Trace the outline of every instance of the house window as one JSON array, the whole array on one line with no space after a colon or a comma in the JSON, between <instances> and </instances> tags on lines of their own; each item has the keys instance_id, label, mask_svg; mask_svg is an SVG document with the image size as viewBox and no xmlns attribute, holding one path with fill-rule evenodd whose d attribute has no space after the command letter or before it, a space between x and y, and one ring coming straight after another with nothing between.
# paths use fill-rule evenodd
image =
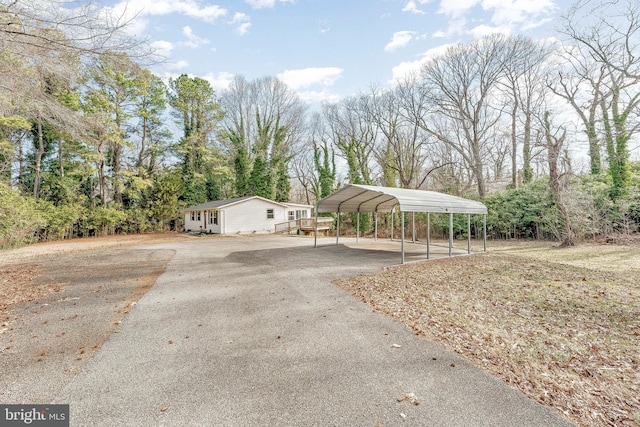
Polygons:
<instances>
[{"instance_id":1,"label":"house window","mask_svg":"<svg viewBox=\"0 0 640 427\"><path fill-rule=\"evenodd\" d=\"M267 219L274 219L274 209L267 209Z\"/></svg>"},{"instance_id":2,"label":"house window","mask_svg":"<svg viewBox=\"0 0 640 427\"><path fill-rule=\"evenodd\" d=\"M191 221L195 221L195 211L191 211Z\"/></svg>"},{"instance_id":3,"label":"house window","mask_svg":"<svg viewBox=\"0 0 640 427\"><path fill-rule=\"evenodd\" d=\"M216 211L210 211L209 214L209 224L217 225L218 223L218 212Z\"/></svg>"},{"instance_id":4,"label":"house window","mask_svg":"<svg viewBox=\"0 0 640 427\"><path fill-rule=\"evenodd\" d=\"M288 220L291 220L289 221L296 219L296 213L293 211L288 211Z\"/></svg>"},{"instance_id":5,"label":"house window","mask_svg":"<svg viewBox=\"0 0 640 427\"><path fill-rule=\"evenodd\" d=\"M307 218L307 211L305 210L297 210L295 213L295 215L296 219Z\"/></svg>"},{"instance_id":6,"label":"house window","mask_svg":"<svg viewBox=\"0 0 640 427\"><path fill-rule=\"evenodd\" d=\"M197 221L201 221L201 211L197 211Z\"/></svg>"}]
</instances>

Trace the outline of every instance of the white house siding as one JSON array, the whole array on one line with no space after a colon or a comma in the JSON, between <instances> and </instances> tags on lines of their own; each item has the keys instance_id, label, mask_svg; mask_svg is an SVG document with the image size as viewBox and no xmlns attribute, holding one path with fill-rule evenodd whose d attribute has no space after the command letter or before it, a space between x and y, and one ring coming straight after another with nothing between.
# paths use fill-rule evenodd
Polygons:
<instances>
[{"instance_id":1,"label":"white house siding","mask_svg":"<svg viewBox=\"0 0 640 427\"><path fill-rule=\"evenodd\" d=\"M222 208L224 213L224 234L263 232L275 232L275 224L286 221L287 209L285 206L273 203L260 199L251 199ZM274 219L267 219L267 209L273 209Z\"/></svg>"},{"instance_id":2,"label":"white house siding","mask_svg":"<svg viewBox=\"0 0 640 427\"><path fill-rule=\"evenodd\" d=\"M185 214L185 224L184 226L185 230L192 231L206 230L205 220L203 211L199 211L200 215L200 220L198 220L198 211L188 211ZM194 216L194 220L191 219L192 212L193 212Z\"/></svg>"},{"instance_id":3,"label":"white house siding","mask_svg":"<svg viewBox=\"0 0 640 427\"><path fill-rule=\"evenodd\" d=\"M185 212L184 223L185 223L184 228L188 231L199 231L215 233L221 233L221 212L217 210L218 220L218 224L210 223L209 216L214 210L210 208L209 210L191 211ZM191 215L193 211L194 215L194 220L191 220ZM198 220L198 213L200 213L200 220Z\"/></svg>"},{"instance_id":4,"label":"white house siding","mask_svg":"<svg viewBox=\"0 0 640 427\"><path fill-rule=\"evenodd\" d=\"M193 211L185 211L184 226L186 231L200 231L218 234L247 234L257 232L275 232L275 224L286 222L290 219L290 214L295 219L311 217L311 206L307 205L284 203L278 203L261 198L251 198L223 201L215 206L203 206ZM210 216L212 212L217 213L217 224L212 223ZM273 218L267 218L267 209L273 209Z\"/></svg>"}]
</instances>

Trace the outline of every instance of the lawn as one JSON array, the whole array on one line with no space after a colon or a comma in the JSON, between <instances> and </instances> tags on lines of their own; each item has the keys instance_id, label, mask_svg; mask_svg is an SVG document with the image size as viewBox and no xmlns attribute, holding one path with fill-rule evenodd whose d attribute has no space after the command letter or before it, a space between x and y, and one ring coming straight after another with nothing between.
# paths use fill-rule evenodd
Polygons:
<instances>
[{"instance_id":1,"label":"lawn","mask_svg":"<svg viewBox=\"0 0 640 427\"><path fill-rule=\"evenodd\" d=\"M365 275L335 282L377 310L406 324L417 333L454 351L543 404L553 408L583 426L640 426L640 247L636 245L584 245L572 248L557 249L550 243L490 242L488 253L435 260L394 267L375 275Z\"/></svg>"}]
</instances>

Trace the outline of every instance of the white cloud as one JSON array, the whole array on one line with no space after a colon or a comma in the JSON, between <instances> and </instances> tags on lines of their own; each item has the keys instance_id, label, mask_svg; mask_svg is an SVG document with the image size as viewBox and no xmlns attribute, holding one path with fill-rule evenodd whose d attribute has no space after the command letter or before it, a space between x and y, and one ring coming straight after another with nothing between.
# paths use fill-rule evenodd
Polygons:
<instances>
[{"instance_id":1,"label":"white cloud","mask_svg":"<svg viewBox=\"0 0 640 427\"><path fill-rule=\"evenodd\" d=\"M250 22L246 22L246 23L241 24L236 28L236 32L241 36L247 33L252 25Z\"/></svg>"},{"instance_id":2,"label":"white cloud","mask_svg":"<svg viewBox=\"0 0 640 427\"><path fill-rule=\"evenodd\" d=\"M172 42L163 40L159 40L151 43L151 48L154 54L160 57L165 58L170 57L171 53L174 48L174 44Z\"/></svg>"},{"instance_id":3,"label":"white cloud","mask_svg":"<svg viewBox=\"0 0 640 427\"><path fill-rule=\"evenodd\" d=\"M419 3L421 6L430 2L430 0L416 0L409 0L402 10L403 12L407 12L415 14L425 14L424 10L419 9L418 5L415 3Z\"/></svg>"},{"instance_id":4,"label":"white cloud","mask_svg":"<svg viewBox=\"0 0 640 427\"><path fill-rule=\"evenodd\" d=\"M276 1L274 0L245 0L245 2L255 9L267 8L271 8L275 6Z\"/></svg>"},{"instance_id":5,"label":"white cloud","mask_svg":"<svg viewBox=\"0 0 640 427\"><path fill-rule=\"evenodd\" d=\"M385 46L384 51L393 51L397 49L406 46L413 38L416 32L410 31L400 31L392 34L392 40Z\"/></svg>"},{"instance_id":6,"label":"white cloud","mask_svg":"<svg viewBox=\"0 0 640 427\"><path fill-rule=\"evenodd\" d=\"M440 30L435 32L433 38L446 38L451 37L457 35L464 34L468 31L466 28L467 22L466 18L462 17L458 17L449 20L448 24L448 28L445 30Z\"/></svg>"},{"instance_id":7,"label":"white cloud","mask_svg":"<svg viewBox=\"0 0 640 427\"><path fill-rule=\"evenodd\" d=\"M482 6L484 10L492 11L493 14L491 20L493 24L504 27L507 26L511 27L523 23L527 23L542 16L546 16L553 12L557 8L552 0L483 0Z\"/></svg>"},{"instance_id":8,"label":"white cloud","mask_svg":"<svg viewBox=\"0 0 640 427\"><path fill-rule=\"evenodd\" d=\"M224 16L229 12L225 9L217 5L202 5L193 0L137 0L133 4L128 1L121 2L115 5L114 9L120 12L129 18L138 17L142 17L148 15L165 15L173 13L178 13L193 18L204 20L202 21L212 22Z\"/></svg>"},{"instance_id":9,"label":"white cloud","mask_svg":"<svg viewBox=\"0 0 640 427\"><path fill-rule=\"evenodd\" d=\"M445 52L452 44L444 44L428 50L419 56L421 57L414 61L404 61L392 68L392 80L388 83L392 84L400 80L413 73L418 73L424 63L437 56Z\"/></svg>"},{"instance_id":10,"label":"white cloud","mask_svg":"<svg viewBox=\"0 0 640 427\"><path fill-rule=\"evenodd\" d=\"M441 0L439 12L451 16L449 17L457 18L464 15L480 3L483 0Z\"/></svg>"},{"instance_id":11,"label":"white cloud","mask_svg":"<svg viewBox=\"0 0 640 427\"><path fill-rule=\"evenodd\" d=\"M245 0L246 3L250 5L253 9L272 8L276 5L277 1L275 0ZM294 3L298 0L279 0L280 3Z\"/></svg>"},{"instance_id":12,"label":"white cloud","mask_svg":"<svg viewBox=\"0 0 640 427\"><path fill-rule=\"evenodd\" d=\"M444 37L459 34L470 34L475 37L481 37L489 33L498 32L508 34L517 31L526 30L538 27L549 21L550 17L558 8L554 0L459 0L453 1L441 0L438 12L448 16L450 20L446 31L439 31L434 34L438 37ZM474 14L473 22L479 23L469 30L466 26L467 22L465 17L471 15L472 10L478 6L489 15L490 24L477 19L479 14Z\"/></svg>"},{"instance_id":13,"label":"white cloud","mask_svg":"<svg viewBox=\"0 0 640 427\"><path fill-rule=\"evenodd\" d=\"M213 89L218 93L228 88L232 81L234 77L233 73L225 72L221 72L216 74L212 73L208 73L201 77L209 82Z\"/></svg>"},{"instance_id":14,"label":"white cloud","mask_svg":"<svg viewBox=\"0 0 640 427\"><path fill-rule=\"evenodd\" d=\"M344 70L336 67L321 67L319 68L307 68L303 69L287 70L277 75L277 78L286 84L291 88L295 90L318 84L325 86L332 86L341 76Z\"/></svg>"},{"instance_id":15,"label":"white cloud","mask_svg":"<svg viewBox=\"0 0 640 427\"><path fill-rule=\"evenodd\" d=\"M229 23L231 25L237 25L236 32L241 36L247 33L252 25L250 21L250 16L244 13L236 12L232 19Z\"/></svg>"},{"instance_id":16,"label":"white cloud","mask_svg":"<svg viewBox=\"0 0 640 427\"><path fill-rule=\"evenodd\" d=\"M169 62L164 64L164 69L167 71L171 72L175 72L180 70L184 70L185 68L189 67L189 63L188 62L184 60L179 60L181 61L173 62Z\"/></svg>"},{"instance_id":17,"label":"white cloud","mask_svg":"<svg viewBox=\"0 0 640 427\"><path fill-rule=\"evenodd\" d=\"M192 30L190 26L185 26L182 30L183 35L187 38L187 42L184 42L183 45L192 48L196 48L204 44L208 44L209 42L207 39L201 38L195 35Z\"/></svg>"},{"instance_id":18,"label":"white cloud","mask_svg":"<svg viewBox=\"0 0 640 427\"><path fill-rule=\"evenodd\" d=\"M331 93L326 91L298 91L297 93L301 100L309 104L318 105L324 103L336 103L341 100L341 95Z\"/></svg>"},{"instance_id":19,"label":"white cloud","mask_svg":"<svg viewBox=\"0 0 640 427\"><path fill-rule=\"evenodd\" d=\"M513 30L509 27L490 26L482 24L484 25L479 25L468 31L475 38L480 38L496 33L510 34Z\"/></svg>"}]
</instances>

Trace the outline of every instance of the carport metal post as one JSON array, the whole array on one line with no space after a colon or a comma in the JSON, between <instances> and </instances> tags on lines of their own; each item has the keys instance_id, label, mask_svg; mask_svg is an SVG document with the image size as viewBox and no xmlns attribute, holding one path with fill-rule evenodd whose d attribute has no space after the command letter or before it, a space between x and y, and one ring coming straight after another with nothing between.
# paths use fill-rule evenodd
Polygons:
<instances>
[{"instance_id":1,"label":"carport metal post","mask_svg":"<svg viewBox=\"0 0 640 427\"><path fill-rule=\"evenodd\" d=\"M453 256L452 255L453 239L453 213L449 213L449 257Z\"/></svg>"},{"instance_id":2,"label":"carport metal post","mask_svg":"<svg viewBox=\"0 0 640 427\"><path fill-rule=\"evenodd\" d=\"M472 253L471 252L471 214L468 214L467 228L468 236L468 254Z\"/></svg>"},{"instance_id":3,"label":"carport metal post","mask_svg":"<svg viewBox=\"0 0 640 427\"><path fill-rule=\"evenodd\" d=\"M391 213L390 230L390 240L393 241L393 236L394 216L395 206L391 209Z\"/></svg>"},{"instance_id":4,"label":"carport metal post","mask_svg":"<svg viewBox=\"0 0 640 427\"><path fill-rule=\"evenodd\" d=\"M315 215L314 234L314 248L317 247L317 240L318 222L318 217L317 204L316 202L315 209Z\"/></svg>"},{"instance_id":5,"label":"carport metal post","mask_svg":"<svg viewBox=\"0 0 640 427\"><path fill-rule=\"evenodd\" d=\"M378 215L377 208L376 211L374 213L374 239L377 243L378 231Z\"/></svg>"},{"instance_id":6,"label":"carport metal post","mask_svg":"<svg viewBox=\"0 0 640 427\"><path fill-rule=\"evenodd\" d=\"M357 214L357 221L356 238L356 243L360 242L359 241L360 227L360 211L358 211Z\"/></svg>"},{"instance_id":7,"label":"carport metal post","mask_svg":"<svg viewBox=\"0 0 640 427\"><path fill-rule=\"evenodd\" d=\"M486 224L487 220L487 214L484 214L483 217L483 236L484 248L484 252L488 251L487 250L487 228Z\"/></svg>"},{"instance_id":8,"label":"carport metal post","mask_svg":"<svg viewBox=\"0 0 640 427\"><path fill-rule=\"evenodd\" d=\"M405 231L404 222L405 218L404 211L401 211L401 220L402 224L401 231L401 264L405 264L405 254L404 247L405 235L404 237Z\"/></svg>"},{"instance_id":9,"label":"carport metal post","mask_svg":"<svg viewBox=\"0 0 640 427\"><path fill-rule=\"evenodd\" d=\"M336 241L336 245L340 244L339 243L340 225L340 208L338 208L337 217L337 222Z\"/></svg>"},{"instance_id":10,"label":"carport metal post","mask_svg":"<svg viewBox=\"0 0 640 427\"><path fill-rule=\"evenodd\" d=\"M412 219L412 243L415 243L416 241L416 236L415 217L415 212L413 212L411 213Z\"/></svg>"},{"instance_id":11,"label":"carport metal post","mask_svg":"<svg viewBox=\"0 0 640 427\"><path fill-rule=\"evenodd\" d=\"M427 259L430 259L430 212L427 212L427 218L426 233L427 253Z\"/></svg>"}]
</instances>

